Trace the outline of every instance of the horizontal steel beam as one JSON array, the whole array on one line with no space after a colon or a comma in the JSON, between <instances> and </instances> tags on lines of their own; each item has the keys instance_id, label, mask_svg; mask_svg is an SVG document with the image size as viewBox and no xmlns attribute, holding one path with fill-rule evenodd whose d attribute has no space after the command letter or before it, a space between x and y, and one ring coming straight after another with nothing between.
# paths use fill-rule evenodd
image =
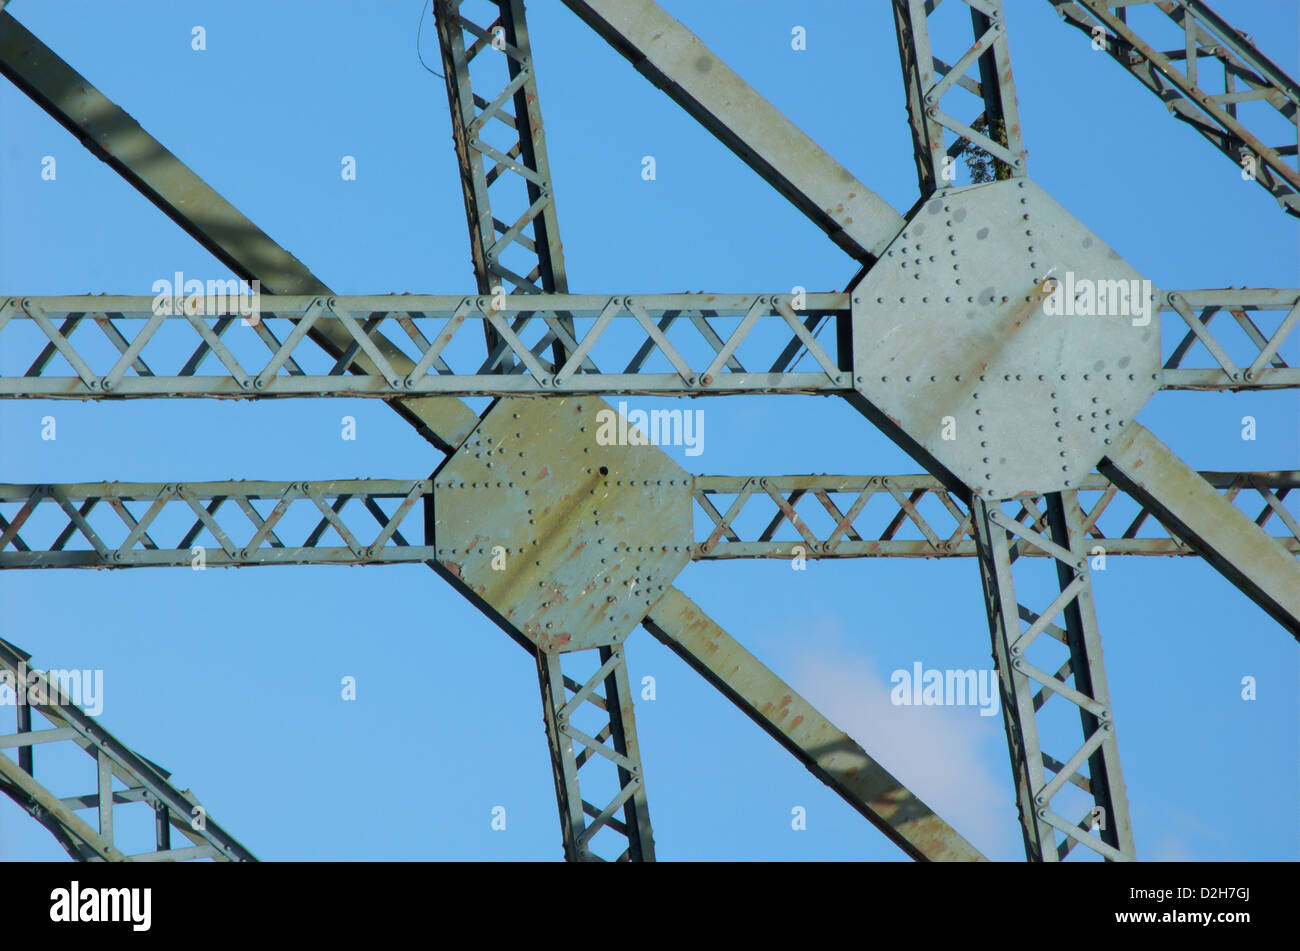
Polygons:
<instances>
[{"instance_id":1,"label":"horizontal steel beam","mask_svg":"<svg viewBox=\"0 0 1300 951\"><path fill-rule=\"evenodd\" d=\"M27 366L0 376L0 398L113 399L156 397L248 398L338 396L392 397L635 393L673 395L852 392L850 298L846 293L606 295L537 294L464 297L411 295L343 296L263 296L241 313L228 288L202 297L95 296L0 298L0 345L12 367ZM1275 289L1180 290L1164 295L1159 317L1184 333L1167 348L1160 380L1163 389L1232 390L1300 387L1300 370L1281 355L1283 345L1300 336L1300 291ZM332 354L301 342L324 327L339 346ZM840 346L820 343L820 333L829 322L837 325ZM549 359L557 342L570 356L561 366ZM501 342L489 349L485 327Z\"/></svg>"},{"instance_id":2,"label":"horizontal steel beam","mask_svg":"<svg viewBox=\"0 0 1300 951\"><path fill-rule=\"evenodd\" d=\"M697 520L695 560L747 558L972 557L978 554L968 506L930 475L868 476L700 476L694 478ZM1098 555L1184 556L1197 553L1194 548L1169 534L1148 507L1119 492L1119 487L1095 472L1081 479L1077 492L1083 512L1083 537ZM1300 471L1200 474L1228 502L1235 503L1291 553L1300 554L1300 512L1287 511L1282 502L1300 486ZM1042 497L1016 499L1019 521L1036 532L1048 531ZM1018 554L1031 557L1043 555L1030 545Z\"/></svg>"},{"instance_id":3,"label":"horizontal steel beam","mask_svg":"<svg viewBox=\"0 0 1300 951\"><path fill-rule=\"evenodd\" d=\"M734 393L848 391L852 381L816 339L825 319L848 314L849 297L841 292L792 295L683 294L632 296L538 294L465 297L393 295L365 297L296 296L264 297L241 313L228 287L213 296L177 302L170 298L104 296L0 299L0 348L30 364L24 375L0 377L0 396L89 399L151 397L374 396L639 393ZM324 325L349 341L337 359L300 343L306 334ZM400 365L374 347L383 330L403 338ZM571 355L562 367L548 360L548 352L558 340ZM489 353L481 326L465 329L468 324L488 325L503 342ZM811 371L793 372L805 355Z\"/></svg>"},{"instance_id":4,"label":"horizontal steel beam","mask_svg":"<svg viewBox=\"0 0 1300 951\"><path fill-rule=\"evenodd\" d=\"M212 567L299 564L370 565L434 561L436 549L425 536L423 504L432 491L432 480L353 479L297 482L253 481L157 483L0 484L0 569L43 568ZM694 560L895 557L927 558L972 557L978 554L967 506L930 475L871 476L859 475L734 476L694 476L695 533L689 542ZM1107 555L1184 556L1198 554L1194 546L1168 534L1151 509L1127 496L1103 476L1093 473L1079 487L1084 536L1091 549ZM1248 473L1200 473L1205 482L1267 532L1289 553L1300 554L1300 513L1288 511L1283 502L1300 486L1300 471ZM1047 530L1041 499L1019 499L1019 521L1036 532ZM1042 554L1031 546L1020 554L1033 557Z\"/></svg>"},{"instance_id":5,"label":"horizontal steel beam","mask_svg":"<svg viewBox=\"0 0 1300 951\"><path fill-rule=\"evenodd\" d=\"M0 485L0 568L90 568L188 566L195 568L281 564L372 564L432 561L435 549L424 544L423 499L431 490L431 479L417 480L348 480L305 482L86 483L63 485ZM37 532L42 536L41 548L33 548ZM404 526L413 536L409 540L400 530Z\"/></svg>"}]
</instances>

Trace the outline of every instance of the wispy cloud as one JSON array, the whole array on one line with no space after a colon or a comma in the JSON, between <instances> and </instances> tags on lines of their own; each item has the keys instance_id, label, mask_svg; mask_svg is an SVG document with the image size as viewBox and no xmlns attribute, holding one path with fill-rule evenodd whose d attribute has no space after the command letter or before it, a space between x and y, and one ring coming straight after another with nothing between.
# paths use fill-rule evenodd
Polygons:
<instances>
[{"instance_id":1,"label":"wispy cloud","mask_svg":"<svg viewBox=\"0 0 1300 951\"><path fill-rule=\"evenodd\" d=\"M1023 847L1008 769L1005 736L1000 717L980 717L978 707L896 706L890 701L890 672L855 645L848 645L837 620L828 618L815 622L800 646L790 648L786 677L795 688L990 859L1023 861Z\"/></svg>"}]
</instances>

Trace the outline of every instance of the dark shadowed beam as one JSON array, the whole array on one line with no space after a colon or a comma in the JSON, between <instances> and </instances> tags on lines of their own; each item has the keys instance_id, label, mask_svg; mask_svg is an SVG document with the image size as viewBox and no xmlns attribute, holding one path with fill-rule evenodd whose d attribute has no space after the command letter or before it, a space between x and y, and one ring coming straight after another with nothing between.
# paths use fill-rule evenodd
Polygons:
<instances>
[{"instance_id":1,"label":"dark shadowed beam","mask_svg":"<svg viewBox=\"0 0 1300 951\"><path fill-rule=\"evenodd\" d=\"M0 72L178 225L244 281L257 280L267 293L326 295L333 293L306 266L274 241L150 135L133 119L8 14L0 11ZM457 398L423 397L389 403L427 439L446 452L456 448L478 422L477 416ZM353 342L339 322L317 323L310 337L335 357ZM375 343L397 372L408 373L415 364L385 338L377 338ZM356 358L360 372L374 372L374 367L363 353Z\"/></svg>"}]
</instances>

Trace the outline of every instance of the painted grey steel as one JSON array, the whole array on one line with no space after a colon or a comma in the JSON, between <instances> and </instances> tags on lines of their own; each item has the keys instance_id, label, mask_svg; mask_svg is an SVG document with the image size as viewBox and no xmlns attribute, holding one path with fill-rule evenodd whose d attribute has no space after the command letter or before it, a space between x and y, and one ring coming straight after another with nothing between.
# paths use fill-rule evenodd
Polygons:
<instances>
[{"instance_id":1,"label":"painted grey steel","mask_svg":"<svg viewBox=\"0 0 1300 951\"><path fill-rule=\"evenodd\" d=\"M654 861L653 831L650 824L644 774L636 735L632 696L626 669L625 645L621 637L607 645L580 653L596 656L597 670L579 682L564 673L564 661L574 659L572 654L538 650L537 659L545 723L552 759L566 860L578 862L601 861ZM615 776L615 792L604 806L588 801L582 789L583 769L588 779L598 768ZM595 708L600 729L584 730L578 715Z\"/></svg>"},{"instance_id":2,"label":"painted grey steel","mask_svg":"<svg viewBox=\"0 0 1300 951\"><path fill-rule=\"evenodd\" d=\"M433 562L439 551L418 521L433 504L433 480L353 479L281 482L248 481L148 483L0 484L0 570L30 568L216 567L297 564L372 565ZM689 553L691 560L975 557L977 552L967 504L930 475L808 475L700 476L688 477L696 527L670 539L669 546ZM1188 556L1200 554L1190 544L1166 533L1152 510L1094 472L1081 481L1077 495L1087 540L1107 556ZM1293 555L1300 555L1300 520L1283 504L1300 486L1300 471L1247 473L1199 472L1200 477ZM443 495L467 499L476 514L514 504L483 483ZM1024 499L1015 518L1038 532L1046 533L1040 498ZM165 507L184 513L186 521L165 537L152 525ZM650 510L661 487L647 486L626 497L632 510ZM291 537L280 522L291 512L306 511L312 524ZM56 520L39 536L26 527L43 505L44 520L57 509ZM485 547L482 557L490 571L494 555ZM1022 557L1043 556L1030 547ZM528 501L516 487L517 502Z\"/></svg>"},{"instance_id":3,"label":"painted grey steel","mask_svg":"<svg viewBox=\"0 0 1300 951\"><path fill-rule=\"evenodd\" d=\"M328 295L331 291L291 254L283 249L150 135L136 121L5 12L0 12L0 71L82 143L241 279L260 282L261 289L270 293ZM476 415L459 400L431 397L389 404L425 438L445 452L455 448L476 422ZM312 337L323 350L338 358L355 342L336 325L324 324ZM408 373L412 367L381 338L375 337L372 345L387 357L396 372ZM357 355L350 363L359 372L375 372L368 354Z\"/></svg>"},{"instance_id":4,"label":"painted grey steel","mask_svg":"<svg viewBox=\"0 0 1300 951\"><path fill-rule=\"evenodd\" d=\"M967 502L931 475L788 475L732 476L697 475L692 489L697 511L694 556L698 560L745 558L804 559L877 557L947 558L977 555ZM1089 473L1078 483L1077 501L1084 509L1082 529L1091 549L1099 548L1104 555L1183 556L1197 553L1185 540L1167 534L1150 507L1121 492L1118 486L1098 473ZM1300 487L1300 471L1258 473L1199 472L1200 478L1293 556L1300 555L1300 520L1284 504ZM1014 518L1043 535L1047 533L1040 497L1021 499ZM1021 552L1022 557L1038 557L1045 553L1031 547Z\"/></svg>"},{"instance_id":5,"label":"painted grey steel","mask_svg":"<svg viewBox=\"0 0 1300 951\"><path fill-rule=\"evenodd\" d=\"M924 197L956 181L956 160L971 152L983 153L993 165L991 173L999 180L1026 175L1025 151L1011 70L1002 0L959 0L968 5L974 34L973 43L964 49L954 48L948 62L935 54L936 37L930 32L928 18L941 5L931 0L892 0L920 190ZM971 102L962 93L973 95L981 112L967 123L954 113ZM978 68L980 79L976 82L967 75L972 66Z\"/></svg>"},{"instance_id":6,"label":"painted grey steel","mask_svg":"<svg viewBox=\"0 0 1300 951\"><path fill-rule=\"evenodd\" d=\"M849 316L850 295L814 292L803 296L722 294L507 296L504 300L416 295L267 297L262 317L251 327L234 315L176 315L155 319L152 296L13 297L0 299L0 345L29 364L21 376L0 376L0 398L109 399L168 397L250 398L343 396L393 399L431 393L462 396L495 395L650 393L670 395L727 395L741 393L852 393L852 367L882 360L880 339L847 326L843 355L823 347L813 333L820 322ZM1282 348L1300 336L1300 291L1277 289L1178 290L1158 295L1159 320L1186 331L1165 348L1158 386L1176 390L1238 390L1300 388L1300 368L1288 364ZM313 327L333 324L352 342L336 358L303 341ZM155 357L150 347L162 329L179 325L192 337L190 346ZM404 354L366 365L369 350L388 328ZM500 327L505 341L489 352L466 323ZM547 352L558 341L574 347L558 366ZM1226 350L1249 345L1251 362L1238 365ZM1033 359L1035 376L1054 368L1050 358ZM922 293L917 306L938 306L939 297ZM473 426L451 429L461 441ZM105 338L118 354L101 355ZM860 295L866 306L884 294ZM733 329L726 328L736 316L746 319Z\"/></svg>"},{"instance_id":7,"label":"painted grey steel","mask_svg":"<svg viewBox=\"0 0 1300 951\"><path fill-rule=\"evenodd\" d=\"M1300 368L1288 364L1281 350L1300 337L1295 331L1300 322L1300 295L1293 291L1273 290L1232 290L1177 290L1164 294L1161 304L1166 320L1173 323L1175 316L1189 329L1165 358L1161 372L1162 389L1233 390L1281 388L1300 386ZM1235 363L1226 348L1229 336L1236 337L1236 343L1248 346L1249 362ZM1212 330L1211 323L1217 317L1221 318Z\"/></svg>"},{"instance_id":8,"label":"painted grey steel","mask_svg":"<svg viewBox=\"0 0 1300 951\"><path fill-rule=\"evenodd\" d=\"M924 450L975 492L989 499L1041 494L1076 485L1159 387L1159 323L1154 319L1156 292L1118 255L1031 181L1018 179L938 192L917 209L879 263L852 289L855 388L918 441ZM1075 286L1112 288L1079 315L1053 312L1074 305ZM1069 354L1069 367L1057 363L1062 354ZM1141 301L1130 300L1132 289L1139 289Z\"/></svg>"},{"instance_id":9,"label":"painted grey steel","mask_svg":"<svg viewBox=\"0 0 1300 951\"><path fill-rule=\"evenodd\" d=\"M14 55L26 63L47 62L47 68L31 73L27 84L19 83L38 103L83 140L88 136L88 123L98 116L107 116L116 120L117 127L129 130L128 141L134 141L136 127L122 111L108 101L49 50L24 31L23 41ZM459 445L476 423L466 421L465 416L446 400L407 400L407 408L418 408L419 415L407 414L403 408L398 408L435 446L449 452ZM46 86L58 90L71 79L94 96L98 109L90 114L70 114L43 93ZM145 149L142 154L162 157L152 171L164 170L185 182L196 178L153 139L144 136ZM167 207L191 234L202 234L203 229L186 218L179 205L173 202ZM149 194L130 162L114 164L134 186ZM203 201L224 202L208 188ZM0 30L9 29L10 23L0 19ZM0 60L5 58L4 51L0 51Z\"/></svg>"},{"instance_id":10,"label":"painted grey steel","mask_svg":"<svg viewBox=\"0 0 1300 951\"><path fill-rule=\"evenodd\" d=\"M71 701L60 683L30 665L31 655L0 638L0 671L7 672L10 683L22 686L24 702L17 703L17 730L0 735L0 748L19 749L19 763L0 752L0 790L49 829L73 859L85 861L177 861L208 858L217 861L256 861L255 857L206 813L192 793L176 789L169 781L169 773L134 752ZM35 747L49 744L78 747L95 762L96 791L86 795L59 797L35 778ZM127 852L113 833L116 808L140 802L154 809L159 829L154 851ZM179 831L193 846L176 849L170 846L170 828ZM34 710L50 724L48 728L34 730L30 718ZM95 810L98 822L93 825L77 813L89 809ZM112 779L120 780L125 789L113 790Z\"/></svg>"},{"instance_id":11,"label":"painted grey steel","mask_svg":"<svg viewBox=\"0 0 1300 951\"><path fill-rule=\"evenodd\" d=\"M46 67L28 75L24 90L83 140L88 136L88 123L101 115L115 119L117 127L128 130L127 141L135 141L137 128L122 111L108 101L46 48L24 31L25 38L14 55L26 65L45 62ZM461 443L475 423L466 421L462 408L445 400L421 399L406 401L398 410L436 446L449 452ZM72 115L44 94L45 88L59 90L70 80L79 83L80 87L95 98L97 109L91 113ZM144 136L145 154L157 160L151 170L155 173L164 171L186 183L196 182L197 178L152 139ZM123 172L132 184L149 194L142 179L133 172L130 162L119 162L113 166ZM179 205L173 202L168 205L171 214L193 233L202 233L202 229L187 220ZM208 189L202 197L205 202L222 200ZM13 25L7 20L0 20L0 31L7 30ZM7 59L8 52L0 49L0 60Z\"/></svg>"},{"instance_id":12,"label":"painted grey steel","mask_svg":"<svg viewBox=\"0 0 1300 951\"><path fill-rule=\"evenodd\" d=\"M1057 857L1067 854L1070 841L1082 841L1108 857L1128 856L1123 836L1126 821L1114 824L1113 843L1102 828L1101 846L1078 834L1091 826L1063 821L1054 809L1031 810L1035 795L1050 800L1086 779L1097 803L1113 818L1122 811L1122 788L1117 759L1107 758L1105 727L1109 720L1095 627L1086 598L1086 563L1076 564L1076 548L1094 540L1097 503L1086 520L1072 492L1048 496L1041 511L1034 495L1062 487L1063 476L1054 476L1040 458L1015 470L1016 463L996 457L1009 470L981 482L969 472L969 446L957 452L936 443L924 423L890 412L908 392L903 383L867 394L861 369L892 356L911 362L915 355L890 352L895 341L874 339L867 345L867 333L853 333L838 303L838 350L833 359L812 340L811 333L829 314L800 314L792 300L749 298L739 327L725 337L710 320L712 308L688 308L684 321L676 299L662 312L647 311L644 299L603 298L589 316L577 317L567 305L573 300L530 294L531 302L514 309L497 295L450 299L438 328L426 332L407 308L415 298L403 297L400 311L366 311L334 298L294 260L225 203L128 118L4 14L0 18L0 60L7 75L52 114L244 278L259 277L245 259L263 263L267 289L303 294L302 309L250 322L245 340L231 338L234 315L193 315L188 324L197 336L195 347L171 378L159 373L147 345L169 316L138 312L144 328L129 336L123 331L128 319L103 309L103 303L81 303L81 310L6 302L0 320L36 341L31 368L24 377L0 381L6 395L94 398L151 395L249 396L361 391L386 398L436 446L453 454L446 466L468 464L471 452L464 440L477 427L499 426L509 401L495 403L480 423L462 404L439 393L550 394L587 398L586 394L615 391L698 394L718 392L836 392L844 397L922 464L953 502L973 506L995 648L1000 638L1005 649L998 665L1011 699L1019 687L1013 672L1044 673L1018 665L1012 648L1019 642L1009 618L1020 615L1009 575L1012 556L1026 541L1057 561L1063 593L1043 614L1049 619L1065 612L1063 639L1071 650L1071 662L1037 680L1053 693L1073 699L1082 711L1086 744L1064 762L1041 756L1032 716L1010 716L1007 722L1014 764L1023 760L1056 771L1055 779L1025 773L1024 788L1031 794L1023 801L1029 858L1043 858L1054 840L1037 826L1040 820L1068 836L1056 846ZM829 158L701 45L698 39L649 0L616 3L611 0L565 0L591 26L824 229L839 246L870 267L878 258L905 225L900 217ZM935 131L926 123L933 118L943 130L938 136L956 135L956 154L983 154L990 159L996 184L937 195L960 203L1008 191L1024 168L1014 93L999 0L961 0L972 19L976 42L950 66L918 49L931 43L926 17L937 4L897 6L900 41L920 163L930 163L930 180L935 183ZM1099 465L1144 505L1134 526L1152 512L1295 633L1297 616L1291 601L1300 587L1298 570L1290 554L1261 530L1262 521L1242 514L1158 445L1116 447ZM1216 302L1170 294L1163 304L1189 330L1186 336L1148 386L1127 388L1121 396L1139 405L1172 372L1174 387L1227 389L1296 385L1295 371L1280 358L1281 346L1299 323L1294 292L1241 291L1253 304L1222 298ZM563 746L580 737L565 728L563 718L584 688L582 680L569 685L557 671L562 645L549 640L538 630L524 631L507 619L518 598L494 598L493 602L437 560L432 565L539 659L539 679L549 697L550 737L560 807L565 819L566 855L581 858L583 827L573 816L574 802L583 802L576 780L577 755L566 761ZM1106 359L1117 356L1118 347L1104 347L1099 355L1056 328L1044 336L1041 353L1013 338L1008 347L1023 373L1106 371ZM734 700L738 696L762 717L782 719L782 683L760 674L748 694L738 690L734 678L749 678L754 670L715 671L680 637L674 647ZM534 96L519 93L531 70L523 59L509 57L505 90L486 103L469 96L470 110L461 109L458 145L467 145L479 120L497 120L509 115L491 105L515 97L516 107L541 129ZM501 251L548 211L540 181L527 211L499 229L493 216L491 234L479 230L480 287L492 277L486 266L490 251ZM1217 309L1229 309L1258 352L1244 365L1235 365L1207 326ZM102 370L83 359L71 343L72 332L94 321L117 353ZM957 89L973 92L984 102L983 116L967 127L946 108L918 112L928 96L936 100ZM471 320L470 309L477 308L487 348L469 352L470 367L453 369L449 359L465 360L454 329ZM1092 426L1083 412L1097 413L1097 429L1106 428L1102 415L1118 406L1101 405L1101 395L1085 392L1063 398L1057 409L1072 409L1076 423ZM908 839L916 856L945 856L954 845L953 831L941 823L930 826L934 835ZM1082 484L1100 451L1082 436L1062 452L1082 470L1064 486L1073 489ZM498 4L501 37L522 48L522 5L511 0L509 7ZM569 652L571 661L598 651L601 665L586 687L619 668L603 669L613 659L620 633L609 640ZM784 518L804 542L811 540L787 496L760 541L773 542ZM88 529L85 514L75 507L61 506L73 534L80 532L100 558L111 550ZM613 343L630 345L632 354L621 373L602 374L599 363L610 366L601 347ZM463 102L469 72L451 56L448 83L454 111ZM67 361L75 375L58 380L65 390L51 393L48 383L35 383L57 356ZM990 303L1009 303L1024 293L1013 278L998 273L999 283L989 286ZM858 288L900 279L901 260L860 274ZM1286 525L1294 536L1294 521L1282 518L1281 492L1267 494L1263 519ZM608 737L617 749L619 734L627 734L612 718L631 700L621 696L607 701ZM1019 494L1020 515L997 514L986 500L989 495ZM210 357L226 369L216 377L217 390L206 390L207 380L196 385L197 369ZM587 749L619 765L621 796L628 788L634 759L619 760L588 745ZM395 322L412 343L399 345L375 332L384 320ZM297 342L310 337L328 356L323 367L314 364ZM821 371L796 375L792 357L806 349ZM757 343L773 347L758 363L748 350L743 357L750 367L771 366L766 372L746 368L740 348ZM467 208L473 233L487 206L467 191ZM1251 312L1271 309L1282 315L1276 327L1260 328ZM459 389L444 378L490 378L486 389ZM918 513L914 498L895 498L899 511L890 524ZM1050 233L1071 234L1068 215L1049 213ZM1013 201L1003 201L1000 208L980 210L993 223L1016 210ZM685 348L673 335L688 326L701 336L693 349ZM819 770L826 767L798 743L786 747ZM601 822L618 810L585 805L581 811ZM993 451L1015 445L1005 430L988 440ZM672 588L661 602L648 597L638 620L675 597ZM1232 92L1218 101L1230 115L1243 98ZM582 496L581 474L559 497L566 499ZM261 357L249 373L244 368L245 343ZM341 519L330 520L328 504L319 510L325 521L346 539ZM1197 367L1187 361L1199 346L1213 362ZM993 256L999 265L1022 263L1022 252ZM445 61L457 41L449 29L442 29ZM473 149L461 148L462 174L469 175ZM122 518L137 542L148 536L135 522ZM644 837L627 822L624 835L648 843L648 817ZM937 408L952 410L960 405L942 395L934 398ZM921 527L923 520L911 520L929 544L943 541ZM518 127L520 156L534 136ZM1036 614L1029 621L1034 638L1046 628ZM630 312L636 323L613 320L618 307ZM171 380L186 380L184 393L165 390ZM912 243L916 244L919 207L911 213ZM573 699L553 691L557 681L576 693ZM1002 384L1020 383L1013 368L1003 374ZM452 8L444 0L442 25L450 25ZM214 526L198 508L193 514L211 532ZM941 287L944 282L916 275L911 280ZM705 637L701 650L718 649L719 640ZM257 512L250 520L259 530L268 518ZM353 390L334 388L347 373ZM725 521L730 532L734 514L729 511L715 526ZM1001 401L1010 388L982 379L995 385ZM978 84L967 75L967 67L979 69ZM854 301L853 324L860 323L859 301ZM319 381L327 382L323 391L303 388ZM620 472L614 465L607 474L618 484ZM1116 438L1097 432L1105 447ZM69 84L79 85L79 96L68 95ZM1032 187L1023 179L1013 185L1022 191ZM708 626L694 620L685 626L693 630ZM527 177L528 164L510 169ZM1016 758L1030 744L1034 756ZM104 814L104 828L111 828L112 814ZM1228 296L1232 291L1190 293ZM100 761L101 789L107 766ZM375 518L384 528L388 512ZM625 856L636 857L630 840ZM151 161L142 164L137 157L147 153ZM1063 261L1068 270L1077 253ZM956 288L963 279L948 275ZM923 167L921 188L928 189ZM507 17L520 20L506 28ZM607 686L607 698L619 689ZM1028 255L1037 247L1025 242ZM1125 435L1142 432L1130 426ZM8 541L20 538L15 528ZM474 43L494 33L491 28ZM990 357L1003 357L994 347Z\"/></svg>"},{"instance_id":13,"label":"painted grey steel","mask_svg":"<svg viewBox=\"0 0 1300 951\"><path fill-rule=\"evenodd\" d=\"M979 851L786 683L770 671L679 590L672 587L644 621L647 630L691 666L815 775L916 861L983 861Z\"/></svg>"},{"instance_id":14,"label":"painted grey steel","mask_svg":"<svg viewBox=\"0 0 1300 951\"><path fill-rule=\"evenodd\" d=\"M505 399L498 403L460 449L433 475L432 520L437 567L542 650L565 651L609 645L627 637L691 558L691 477L655 445L600 444L597 438L603 419L608 426L618 413L597 397L543 399Z\"/></svg>"},{"instance_id":15,"label":"painted grey steel","mask_svg":"<svg viewBox=\"0 0 1300 951\"><path fill-rule=\"evenodd\" d=\"M496 0L487 7L496 15L486 27L466 15L464 0L439 0L434 8L470 237L471 258L480 293L566 293L567 284L536 80L522 0ZM506 149L495 146L482 134L488 125L498 132L502 126L510 129L514 144ZM495 60L497 81L482 95L475 91L475 78L492 65L488 60ZM505 344L495 327L482 326L489 351L496 352ZM562 339L553 340L554 361L562 364L568 351ZM571 319L560 316L557 321L572 333ZM502 373L516 361L512 358L497 368Z\"/></svg>"},{"instance_id":16,"label":"painted grey steel","mask_svg":"<svg viewBox=\"0 0 1300 951\"><path fill-rule=\"evenodd\" d=\"M1080 844L1114 862L1137 859L1120 765L1113 712L1106 683L1091 591L1089 552L1081 532L1082 514L1072 492L1048 494L1045 503L1049 534L1040 534L1004 512L1004 504L976 498L972 507L994 654L1000 682L1002 706L1027 855L1031 861L1060 861ZM1021 553L1033 547L1054 559L1060 594L1036 611L1018 602L1012 568ZM1049 738L1038 712L1056 696L1078 708L1083 728L1083 743L1055 732ZM1077 814L1061 815L1070 806L1068 784L1082 791L1087 804ZM1067 647L1064 654L1050 643L1054 640ZM1060 759L1045 751L1050 742Z\"/></svg>"},{"instance_id":17,"label":"painted grey steel","mask_svg":"<svg viewBox=\"0 0 1300 951\"><path fill-rule=\"evenodd\" d=\"M591 458L566 458L554 446L571 446L588 427L574 420L583 404L515 399L494 403L469 438L435 473L436 492L426 506L426 526L439 551L430 564L535 656L566 860L654 861L654 848L623 642L652 599L656 566L666 566L666 584L689 559L683 544L672 557L644 558L620 573L632 544L650 524L610 517L634 484L678 484L681 532L689 512L685 475L658 450L633 454L639 468L624 473L621 458ZM536 346L523 343L532 315L500 315L505 280L516 293L556 295L568 291L522 0L496 0L496 20L485 29L464 16L461 0L442 0L435 9L470 235L471 256L480 293L493 294L483 325L487 353L483 369L501 376L534 373L542 386L563 386L569 374L599 372L591 357L599 330L580 342L572 312L543 314L546 331ZM490 99L475 94L471 60L503 53L508 81ZM600 771L614 774L616 793L604 808L589 802L581 781ZM492 212L490 188L514 179L516 221L509 226ZM517 145L504 154L483 139L483 125L496 119L512 127ZM581 555L592 537L602 553L603 584L595 584L583 570L591 561ZM595 659L596 671L578 682L566 676L563 668ZM604 300L592 326L603 329L619 305ZM594 432L601 401L587 398L588 422ZM574 720L599 709L598 730ZM612 494L607 461L628 480L615 479ZM520 211L518 180L523 182L527 205ZM650 349L643 346L632 359L644 361ZM510 200L509 189L497 188L498 196ZM436 365L422 356L416 368ZM434 346L451 342L445 331ZM553 363L543 361L548 343Z\"/></svg>"},{"instance_id":18,"label":"painted grey steel","mask_svg":"<svg viewBox=\"0 0 1300 951\"><path fill-rule=\"evenodd\" d=\"M424 562L434 558L434 546L424 544L423 507L432 483L426 480L336 480L285 482L246 481L171 483L0 484L0 568L106 568L183 566L198 570L209 567L298 564L374 564ZM38 534L53 514L57 524Z\"/></svg>"},{"instance_id":19,"label":"painted grey steel","mask_svg":"<svg viewBox=\"0 0 1300 951\"><path fill-rule=\"evenodd\" d=\"M454 141L458 157L471 239L471 255L480 294L491 294L496 286L510 293L567 293L567 282L538 97L537 81L521 0L493 0L485 5L495 16L486 26L469 15L464 0L437 0L434 9L447 83ZM475 61L481 68L487 59L496 59L498 82L478 93L470 67ZM509 129L515 144L504 150L487 142L481 133L488 127ZM503 257L509 250L528 264L521 265ZM501 218L503 206L512 209L505 221ZM511 196L512 190L525 197Z\"/></svg>"},{"instance_id":20,"label":"painted grey steel","mask_svg":"<svg viewBox=\"0 0 1300 951\"><path fill-rule=\"evenodd\" d=\"M1133 423L1099 466L1104 475L1151 510L1170 532L1194 548L1204 559L1249 597L1295 637L1300 640L1300 566L1278 541L1267 536L1246 514L1224 500L1216 490L1143 426Z\"/></svg>"},{"instance_id":21,"label":"painted grey steel","mask_svg":"<svg viewBox=\"0 0 1300 951\"><path fill-rule=\"evenodd\" d=\"M0 396L91 399L171 396L233 398L340 396L415 397L430 393L457 395L655 393L711 395L762 392L835 392L849 388L849 376L809 331L811 321L848 314L847 294L755 295L701 293L657 295L520 295L476 298L393 295L359 297L297 296L266 298L257 318L192 313L157 316L153 308L171 308L151 297L8 298L0 301L0 345L15 353L30 351L32 362L23 376L0 378ZM323 326L334 340L350 340L338 358L302 341ZM79 332L100 344L106 335L118 356L84 356L72 339ZM502 348L486 351L473 323L491 327L503 342ZM180 350L162 329L183 328L191 342ZM548 351L558 339L569 356L559 366L548 359ZM57 355L73 372L54 376ZM386 329L405 342L400 348L381 335ZM457 427L460 441L473 427Z\"/></svg>"},{"instance_id":22,"label":"painted grey steel","mask_svg":"<svg viewBox=\"0 0 1300 951\"><path fill-rule=\"evenodd\" d=\"M1270 193L1289 214L1300 215L1300 172L1296 168L1297 146L1300 142L1300 84L1261 52L1247 35L1234 28L1201 0L1126 0L1122 4L1103 0L1050 0L1063 20L1088 35L1095 45L1102 42L1107 53L1161 99L1174 117L1189 124ZM1183 34L1182 48L1160 49L1149 39L1160 19L1161 13ZM1286 141L1265 141L1268 124L1294 126ZM1257 103L1268 109L1268 123L1254 109L1238 110L1243 103ZM1211 89L1209 83L1217 79L1222 90ZM1142 14L1149 14L1152 19L1140 21Z\"/></svg>"}]
</instances>

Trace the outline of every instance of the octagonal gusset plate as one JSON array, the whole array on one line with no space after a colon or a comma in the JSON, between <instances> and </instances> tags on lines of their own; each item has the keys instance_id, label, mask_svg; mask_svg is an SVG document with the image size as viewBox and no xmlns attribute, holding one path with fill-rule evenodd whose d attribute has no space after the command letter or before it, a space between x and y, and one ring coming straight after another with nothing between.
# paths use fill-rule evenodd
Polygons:
<instances>
[{"instance_id":1,"label":"octagonal gusset plate","mask_svg":"<svg viewBox=\"0 0 1300 951\"><path fill-rule=\"evenodd\" d=\"M690 476L656 445L624 445L597 434L628 434L629 426L601 426L618 415L598 397L549 397L500 399L463 445L434 476L434 542L437 560L518 632L547 652L575 650L618 642L636 627L689 561L692 537Z\"/></svg>"},{"instance_id":2,"label":"octagonal gusset plate","mask_svg":"<svg viewBox=\"0 0 1300 951\"><path fill-rule=\"evenodd\" d=\"M901 233L852 292L855 388L979 495L994 500L1075 487L1103 456L1109 444L1158 389L1160 368L1158 291L1118 254L1031 181L1019 179L938 192L916 210Z\"/></svg>"}]
</instances>

